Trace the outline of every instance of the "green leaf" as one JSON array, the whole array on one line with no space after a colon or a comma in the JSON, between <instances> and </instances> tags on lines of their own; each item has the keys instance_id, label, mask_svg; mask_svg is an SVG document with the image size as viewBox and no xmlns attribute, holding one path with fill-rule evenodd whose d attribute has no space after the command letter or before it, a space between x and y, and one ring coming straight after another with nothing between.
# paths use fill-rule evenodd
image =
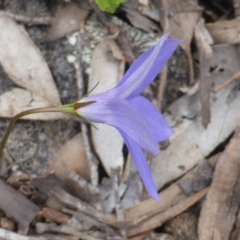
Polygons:
<instances>
[{"instance_id":1,"label":"green leaf","mask_svg":"<svg viewBox=\"0 0 240 240\"><path fill-rule=\"evenodd\" d=\"M98 6L102 11L107 12L113 14L116 10L119 7L120 3L127 1L125 0L95 0L95 1Z\"/></svg>"}]
</instances>

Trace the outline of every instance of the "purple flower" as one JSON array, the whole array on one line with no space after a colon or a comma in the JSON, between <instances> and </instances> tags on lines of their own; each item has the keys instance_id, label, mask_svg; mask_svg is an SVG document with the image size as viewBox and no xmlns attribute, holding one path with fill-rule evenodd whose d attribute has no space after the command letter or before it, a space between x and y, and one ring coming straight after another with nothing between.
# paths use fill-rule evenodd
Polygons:
<instances>
[{"instance_id":1,"label":"purple flower","mask_svg":"<svg viewBox=\"0 0 240 240\"><path fill-rule=\"evenodd\" d=\"M108 124L116 128L123 138L131 154L143 182L150 196L157 201L159 201L157 191L144 155L143 150L151 153L157 155L159 151L158 147L158 143L167 139L171 136L173 132L163 117L155 107L145 98L140 95L152 82L176 49L181 40L172 39L168 39L169 34L165 34L160 39L156 46L152 47L140 56L133 64L124 76L117 86L105 92L87 97L80 100L79 103L89 102L93 103L80 108L76 109L76 113L93 122Z\"/></svg>"}]
</instances>

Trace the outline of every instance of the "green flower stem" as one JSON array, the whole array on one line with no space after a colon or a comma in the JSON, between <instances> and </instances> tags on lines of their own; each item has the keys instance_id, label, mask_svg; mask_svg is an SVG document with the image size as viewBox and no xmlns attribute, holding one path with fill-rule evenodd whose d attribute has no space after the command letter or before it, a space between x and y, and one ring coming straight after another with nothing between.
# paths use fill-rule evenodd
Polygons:
<instances>
[{"instance_id":1,"label":"green flower stem","mask_svg":"<svg viewBox=\"0 0 240 240\"><path fill-rule=\"evenodd\" d=\"M59 107L40 108L33 109L24 111L16 115L12 118L10 122L3 138L0 144L0 160L2 157L3 151L4 149L10 134L13 129L15 124L17 120L24 116L37 113L54 112L64 113L75 114L74 105L76 103L72 103L74 104L63 105Z\"/></svg>"}]
</instances>

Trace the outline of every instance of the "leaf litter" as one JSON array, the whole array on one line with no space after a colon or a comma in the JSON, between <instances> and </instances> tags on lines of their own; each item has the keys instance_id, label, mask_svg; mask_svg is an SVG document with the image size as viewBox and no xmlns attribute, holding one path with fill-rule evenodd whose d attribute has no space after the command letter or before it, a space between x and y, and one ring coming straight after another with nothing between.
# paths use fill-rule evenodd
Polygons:
<instances>
[{"instance_id":1,"label":"leaf litter","mask_svg":"<svg viewBox=\"0 0 240 240\"><path fill-rule=\"evenodd\" d=\"M201 5L194 1L189 4L182 0L174 4L169 2L168 16L169 28L173 36L183 39L181 46L187 55L183 52L179 61L176 53L169 62L165 90L169 90L170 79L177 79L174 86L184 93L178 100L175 93L166 95L173 104L164 106L166 118L175 131L168 147L150 161L152 172L162 203L158 203L151 199L143 199L143 188L134 166L126 162L128 153L118 135L110 132L110 128L80 132L79 122L70 123L72 120L62 120L60 115L46 116L34 115L30 124L22 120L15 128L7 148L12 157L3 157L2 164L3 180L0 201L1 217L0 237L4 239L181 239L222 239L235 239L239 232L238 170L239 156L237 149L240 116L239 111L239 89L238 74L240 70L239 54L237 37L232 40L237 28L235 24L238 20L237 7L235 17L228 13L228 5L222 5L213 0L211 11L203 0ZM70 36L70 30L59 34L62 38L48 43L49 29L38 26L29 27L19 24L25 24L31 8L23 10L21 4L11 4L1 11L0 20L5 23L1 29L0 40L1 51L0 56L1 65L8 77L0 75L1 86L10 86L1 89L0 104L2 118L8 118L28 108L57 105L69 95L69 103L79 90L86 89L91 90L99 80L99 86L94 89L95 93L104 91L117 83L123 74L126 66L125 61L131 63L130 55L126 55L123 39L128 38L132 44L127 46L136 57L157 41L158 35L154 33L155 27L149 23L144 26L146 33L115 17L108 18L115 30L126 31L126 35L108 33L104 13L95 10L102 24L93 13L87 18L83 16L79 21L84 23L71 30L77 32ZM130 10L138 13L131 18L138 23L138 16L152 17L151 6L159 6L153 1L139 1L138 4L128 4ZM79 62L83 76L82 86L69 88L70 78L62 78L62 72L74 80L77 74L66 58L70 55L74 56L74 62ZM100 165L95 170L98 178L97 185L93 185L88 158L89 151L95 158L90 164ZM44 16L35 6L44 6L43 4L29 3L35 10L36 17L53 19L52 12L45 9ZM144 94L154 102L159 92L154 84ZM184 84L180 87L181 70L175 64L180 61L187 73ZM71 12L63 8L60 16L56 16L55 20L60 22L66 17L71 19ZM61 53L55 62L48 54L54 45L59 47L55 51ZM71 38L79 38L82 49L78 48L77 43L69 42ZM6 120L0 119L1 135L7 124ZM155 23L163 28L163 22L154 16ZM87 150L84 141L86 133L90 144ZM20 8L17 18L9 18L14 16L16 7ZM27 167L21 160L28 160L32 168ZM54 26L53 21L47 21L43 23ZM209 12L216 17L209 20ZM124 182L119 182L122 174L124 174ZM37 120L49 120L45 124ZM187 21L186 14L193 20ZM34 70L29 75L29 67ZM222 86L217 91L213 91L218 86ZM121 9L126 15L128 10ZM152 233L157 228L159 233ZM37 156L41 152L41 159Z\"/></svg>"}]
</instances>

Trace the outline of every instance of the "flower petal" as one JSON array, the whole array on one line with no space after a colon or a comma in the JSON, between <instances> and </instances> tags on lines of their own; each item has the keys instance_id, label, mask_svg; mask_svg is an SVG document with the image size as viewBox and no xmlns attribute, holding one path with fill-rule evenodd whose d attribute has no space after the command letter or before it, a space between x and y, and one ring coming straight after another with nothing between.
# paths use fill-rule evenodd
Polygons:
<instances>
[{"instance_id":1,"label":"flower petal","mask_svg":"<svg viewBox=\"0 0 240 240\"><path fill-rule=\"evenodd\" d=\"M145 119L156 141L159 142L167 140L173 133L173 131L168 124L162 115L154 106L154 105L145 98L141 96L139 96L129 99L131 103L139 112Z\"/></svg>"},{"instance_id":2,"label":"flower petal","mask_svg":"<svg viewBox=\"0 0 240 240\"><path fill-rule=\"evenodd\" d=\"M164 34L160 39L156 46L151 48L140 56L129 69L120 82L116 87L106 92L106 94L120 98L128 98L136 96L140 94L143 90L147 88L157 75L176 49L180 42L180 40L172 39L167 39L169 34Z\"/></svg>"},{"instance_id":3,"label":"flower petal","mask_svg":"<svg viewBox=\"0 0 240 240\"><path fill-rule=\"evenodd\" d=\"M115 101L101 101L100 97L93 98L94 95L90 98L93 99L97 102L77 110L77 113L92 122L105 123L114 127L120 129L131 139L145 150L154 154L158 154L158 146L152 133L146 121L142 115L130 104L130 102L124 99L118 99Z\"/></svg>"},{"instance_id":4,"label":"flower petal","mask_svg":"<svg viewBox=\"0 0 240 240\"><path fill-rule=\"evenodd\" d=\"M146 188L150 196L155 200L159 202L160 202L160 200L157 192L156 187L154 182L148 165L144 156L143 152L138 144L137 144L130 139L129 138L125 133L118 129L124 140L130 152L135 163L137 169Z\"/></svg>"}]
</instances>

